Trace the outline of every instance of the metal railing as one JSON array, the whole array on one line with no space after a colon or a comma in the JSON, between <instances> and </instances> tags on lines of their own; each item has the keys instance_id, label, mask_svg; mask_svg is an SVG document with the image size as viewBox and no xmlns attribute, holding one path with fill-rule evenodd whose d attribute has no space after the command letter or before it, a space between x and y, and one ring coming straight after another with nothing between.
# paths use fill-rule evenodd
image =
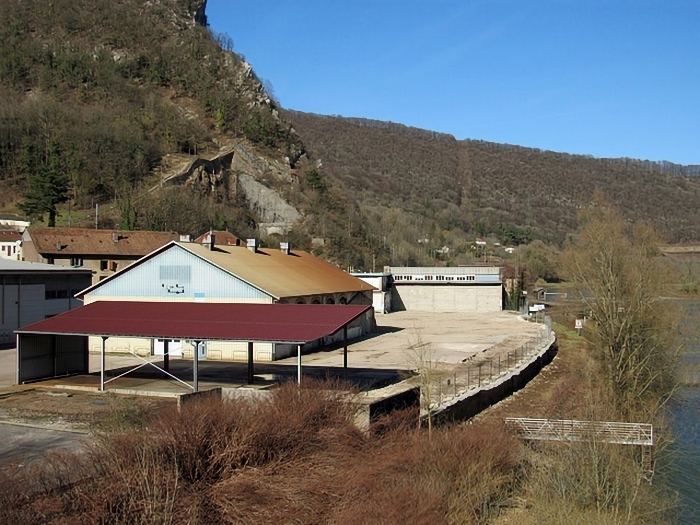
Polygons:
<instances>
[{"instance_id":1,"label":"metal railing","mask_svg":"<svg viewBox=\"0 0 700 525\"><path fill-rule=\"evenodd\" d=\"M653 428L652 424L640 423L608 422L569 420L559 420L524 418L506 418L505 422L507 427L515 431L525 439L534 440L577 441L589 441L595 439L603 442L615 444L652 446L654 443Z\"/></svg>"},{"instance_id":2,"label":"metal railing","mask_svg":"<svg viewBox=\"0 0 700 525\"><path fill-rule=\"evenodd\" d=\"M423 380L421 387L421 394L423 398L422 406L427 410L426 394L430 399L429 407L432 412L453 401L466 395L473 390L489 386L505 376L509 375L531 363L544 349L554 342L554 334L551 329L551 320L547 317L544 323L544 330L519 347L496 356L487 358L475 355L468 359L461 365L450 371L446 371L441 368L439 363L432 363L433 369L427 374L429 381Z\"/></svg>"}]
</instances>

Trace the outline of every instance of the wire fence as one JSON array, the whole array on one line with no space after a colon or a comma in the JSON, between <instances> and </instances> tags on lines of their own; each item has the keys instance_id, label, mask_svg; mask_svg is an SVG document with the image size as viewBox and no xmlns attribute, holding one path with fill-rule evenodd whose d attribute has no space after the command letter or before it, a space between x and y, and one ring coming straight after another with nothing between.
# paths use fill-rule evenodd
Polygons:
<instances>
[{"instance_id":1,"label":"wire fence","mask_svg":"<svg viewBox=\"0 0 700 525\"><path fill-rule=\"evenodd\" d=\"M502 378L527 365L555 340L551 327L551 320L550 316L545 316L542 323L545 328L534 337L519 347L490 357L481 357L475 356L453 370L447 371L438 364L428 371L421 370L421 387L422 407L426 406L426 398L430 398L430 409L434 410L463 396L472 390L488 386Z\"/></svg>"}]
</instances>

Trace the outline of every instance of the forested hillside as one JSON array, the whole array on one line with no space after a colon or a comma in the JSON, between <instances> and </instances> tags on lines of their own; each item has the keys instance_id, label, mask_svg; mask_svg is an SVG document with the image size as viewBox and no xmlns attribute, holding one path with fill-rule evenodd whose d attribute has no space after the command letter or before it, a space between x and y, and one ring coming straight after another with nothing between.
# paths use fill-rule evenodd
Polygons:
<instances>
[{"instance_id":1,"label":"forested hillside","mask_svg":"<svg viewBox=\"0 0 700 525\"><path fill-rule=\"evenodd\" d=\"M444 230L457 226L475 235L493 235L505 242L524 243L537 238L558 244L577 229L577 211L590 203L595 190L599 190L618 206L627 220L648 219L673 242L700 240L700 178L693 176L695 168L625 159L600 159L473 140L457 141L453 137L391 123L290 112L288 114L310 153L320 159L326 172L355 195L363 204L393 206L415 213Z\"/></svg>"},{"instance_id":2,"label":"forested hillside","mask_svg":"<svg viewBox=\"0 0 700 525\"><path fill-rule=\"evenodd\" d=\"M169 227L206 227L206 223L236 215L241 203L211 209L212 203L196 196L182 197L161 194L163 204L143 203L141 187L161 165L165 155L182 153L189 155L216 151L222 143L240 136L267 155L294 163L304 151L289 125L276 117L274 106L248 64L232 51L229 38L215 36L205 27L204 0L161 0L147 3L139 0L40 0L34 1L6 0L0 11L0 136L0 186L0 205L5 208L19 202L22 210L32 217L51 217L56 206L71 200L74 209L89 208L96 202L115 203L125 227L156 227L163 222L154 217L154 208L188 204L209 217L200 223L175 220Z\"/></svg>"}]
</instances>

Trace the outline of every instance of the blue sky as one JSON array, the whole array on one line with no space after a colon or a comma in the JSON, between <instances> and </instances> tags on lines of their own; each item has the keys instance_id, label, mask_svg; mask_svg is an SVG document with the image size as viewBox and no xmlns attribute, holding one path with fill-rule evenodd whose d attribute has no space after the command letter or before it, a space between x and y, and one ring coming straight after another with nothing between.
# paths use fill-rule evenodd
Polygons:
<instances>
[{"instance_id":1,"label":"blue sky","mask_svg":"<svg viewBox=\"0 0 700 525\"><path fill-rule=\"evenodd\" d=\"M472 0L267 0L208 0L207 15L212 30L231 36L235 51L245 56L260 78L270 82L282 107L309 112L384 120L451 134L458 139L471 138L602 157L626 157L700 165L700 1Z\"/></svg>"}]
</instances>

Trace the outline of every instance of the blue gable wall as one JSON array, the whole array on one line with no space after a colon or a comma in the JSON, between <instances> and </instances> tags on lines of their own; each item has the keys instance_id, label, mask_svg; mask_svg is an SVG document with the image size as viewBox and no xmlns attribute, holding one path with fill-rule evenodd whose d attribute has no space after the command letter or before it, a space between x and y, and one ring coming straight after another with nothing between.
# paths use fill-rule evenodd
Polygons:
<instances>
[{"instance_id":1,"label":"blue gable wall","mask_svg":"<svg viewBox=\"0 0 700 525\"><path fill-rule=\"evenodd\" d=\"M177 245L174 245L165 251L117 276L88 294L87 297L94 298L119 297L127 300L131 297L189 301L219 299L259 301L270 300L271 296L220 269Z\"/></svg>"}]
</instances>

